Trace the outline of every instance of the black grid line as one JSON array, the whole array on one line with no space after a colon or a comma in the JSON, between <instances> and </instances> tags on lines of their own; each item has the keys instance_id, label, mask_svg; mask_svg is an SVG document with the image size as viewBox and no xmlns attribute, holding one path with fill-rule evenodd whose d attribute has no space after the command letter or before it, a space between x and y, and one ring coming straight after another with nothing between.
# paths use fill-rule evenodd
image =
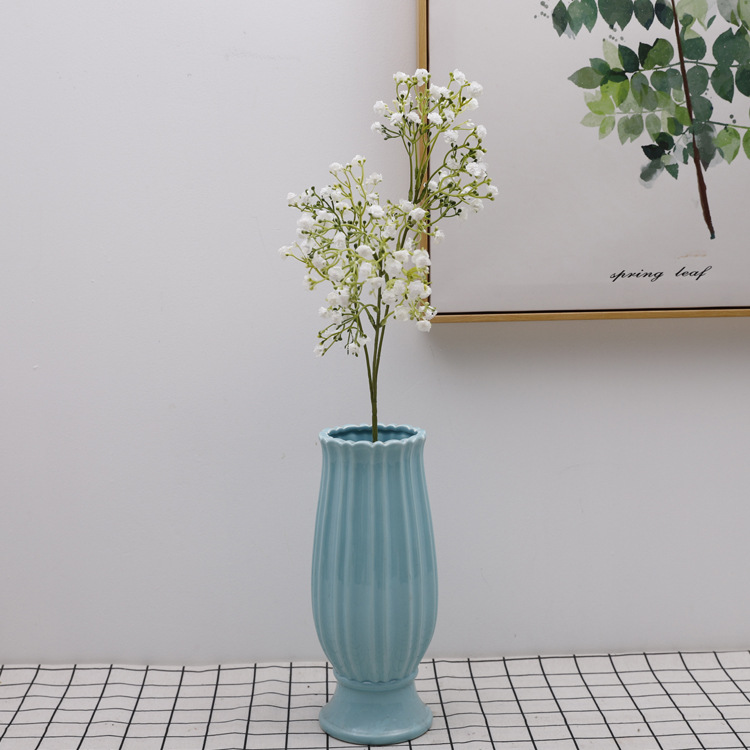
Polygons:
<instances>
[{"instance_id":1,"label":"black grid line","mask_svg":"<svg viewBox=\"0 0 750 750\"><path fill-rule=\"evenodd\" d=\"M750 750L750 651L726 652L707 651L557 656L431 659L420 664L416 688L435 714L433 729L421 737L394 747L418 749L428 747L448 750ZM317 722L318 712L332 695L335 683L330 665L320 662L288 662L281 664L214 665L202 667L117 665L0 665L0 750L341 750L352 746L323 734Z\"/></svg>"}]
</instances>

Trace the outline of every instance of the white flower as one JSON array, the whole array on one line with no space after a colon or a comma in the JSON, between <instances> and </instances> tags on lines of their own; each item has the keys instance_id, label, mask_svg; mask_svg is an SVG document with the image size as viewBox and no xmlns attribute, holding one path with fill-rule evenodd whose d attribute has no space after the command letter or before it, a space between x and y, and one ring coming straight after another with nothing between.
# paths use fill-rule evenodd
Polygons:
<instances>
[{"instance_id":1,"label":"white flower","mask_svg":"<svg viewBox=\"0 0 750 750\"><path fill-rule=\"evenodd\" d=\"M472 98L466 103L465 108L470 111L476 109L479 107L479 103L477 99L476 98Z\"/></svg>"},{"instance_id":2,"label":"white flower","mask_svg":"<svg viewBox=\"0 0 750 750\"><path fill-rule=\"evenodd\" d=\"M479 139L483 139L487 135L487 131L485 127L481 125L477 125L476 130L476 134Z\"/></svg>"},{"instance_id":3,"label":"white flower","mask_svg":"<svg viewBox=\"0 0 750 750\"><path fill-rule=\"evenodd\" d=\"M497 196L499 192L498 188L494 185L490 185L488 188L488 194L493 198Z\"/></svg>"},{"instance_id":4,"label":"white flower","mask_svg":"<svg viewBox=\"0 0 750 750\"><path fill-rule=\"evenodd\" d=\"M466 77L464 73L457 69L453 69L455 70L451 74L451 78L462 85L466 81Z\"/></svg>"},{"instance_id":5,"label":"white flower","mask_svg":"<svg viewBox=\"0 0 750 750\"><path fill-rule=\"evenodd\" d=\"M395 305L399 299L398 295L391 289L385 289L382 294L382 300L386 305L391 306Z\"/></svg>"},{"instance_id":6,"label":"white flower","mask_svg":"<svg viewBox=\"0 0 750 750\"><path fill-rule=\"evenodd\" d=\"M426 250L420 249L415 252L412 259L414 264L417 268L425 268L429 266L431 262L429 254Z\"/></svg>"},{"instance_id":7,"label":"white flower","mask_svg":"<svg viewBox=\"0 0 750 750\"><path fill-rule=\"evenodd\" d=\"M415 221L419 222L425 217L426 213L424 209L417 207L409 212L409 216Z\"/></svg>"},{"instance_id":8,"label":"white flower","mask_svg":"<svg viewBox=\"0 0 750 750\"><path fill-rule=\"evenodd\" d=\"M487 167L485 163L479 162L472 162L467 164L465 168L468 173L474 177L481 177L485 175Z\"/></svg>"},{"instance_id":9,"label":"white flower","mask_svg":"<svg viewBox=\"0 0 750 750\"><path fill-rule=\"evenodd\" d=\"M296 203L297 196L295 193L291 192L290 191L287 195L287 199L288 205L292 206Z\"/></svg>"},{"instance_id":10,"label":"white flower","mask_svg":"<svg viewBox=\"0 0 750 750\"><path fill-rule=\"evenodd\" d=\"M428 116L428 121L436 125L440 125L443 124L443 118L436 112L431 112Z\"/></svg>"},{"instance_id":11,"label":"white flower","mask_svg":"<svg viewBox=\"0 0 750 750\"><path fill-rule=\"evenodd\" d=\"M336 217L330 212L326 210L318 210L316 213L316 221L320 222L327 221L334 221Z\"/></svg>"},{"instance_id":12,"label":"white flower","mask_svg":"<svg viewBox=\"0 0 750 750\"><path fill-rule=\"evenodd\" d=\"M366 178L365 183L368 186L374 186L383 181L383 176L379 173L373 173Z\"/></svg>"},{"instance_id":13,"label":"white flower","mask_svg":"<svg viewBox=\"0 0 750 750\"><path fill-rule=\"evenodd\" d=\"M427 320L419 320L417 323L417 329L422 332L428 332L431 327L431 323Z\"/></svg>"},{"instance_id":14,"label":"white flower","mask_svg":"<svg viewBox=\"0 0 750 750\"><path fill-rule=\"evenodd\" d=\"M322 357L325 352L325 348L321 345L320 344L315 346L314 350L313 350L316 357Z\"/></svg>"},{"instance_id":15,"label":"white flower","mask_svg":"<svg viewBox=\"0 0 750 750\"><path fill-rule=\"evenodd\" d=\"M387 106L383 101L379 100L374 104L373 109L375 113L379 116L383 116L387 110Z\"/></svg>"},{"instance_id":16,"label":"white flower","mask_svg":"<svg viewBox=\"0 0 750 750\"><path fill-rule=\"evenodd\" d=\"M430 78L430 74L427 70L423 69L416 69L414 76L417 80L418 84L421 85L425 83Z\"/></svg>"},{"instance_id":17,"label":"white flower","mask_svg":"<svg viewBox=\"0 0 750 750\"><path fill-rule=\"evenodd\" d=\"M353 164L362 165L366 162L366 158L358 154L353 157L352 162Z\"/></svg>"},{"instance_id":18,"label":"white flower","mask_svg":"<svg viewBox=\"0 0 750 750\"><path fill-rule=\"evenodd\" d=\"M369 208L369 212L372 217L377 219L385 217L385 212L383 208L379 205L374 205Z\"/></svg>"},{"instance_id":19,"label":"white flower","mask_svg":"<svg viewBox=\"0 0 750 750\"><path fill-rule=\"evenodd\" d=\"M359 266L357 283L362 283L366 281L372 273L373 269L372 265L368 262L364 262Z\"/></svg>"},{"instance_id":20,"label":"white flower","mask_svg":"<svg viewBox=\"0 0 750 750\"><path fill-rule=\"evenodd\" d=\"M434 307L428 306L423 310L423 318L426 320L431 320L436 315L437 311Z\"/></svg>"},{"instance_id":21,"label":"white flower","mask_svg":"<svg viewBox=\"0 0 750 750\"><path fill-rule=\"evenodd\" d=\"M316 253L312 258L312 264L319 272L326 264L326 259L320 255Z\"/></svg>"},{"instance_id":22,"label":"white flower","mask_svg":"<svg viewBox=\"0 0 750 750\"><path fill-rule=\"evenodd\" d=\"M326 318L330 317L330 312L329 308L325 307L320 307L318 312L320 316L321 317Z\"/></svg>"},{"instance_id":23,"label":"white flower","mask_svg":"<svg viewBox=\"0 0 750 750\"><path fill-rule=\"evenodd\" d=\"M428 189L433 192L438 190L439 186L437 181L433 179L428 182Z\"/></svg>"},{"instance_id":24,"label":"white flower","mask_svg":"<svg viewBox=\"0 0 750 750\"><path fill-rule=\"evenodd\" d=\"M352 342L346 346L346 349L349 354L354 354L356 355L359 351L360 347L357 343Z\"/></svg>"},{"instance_id":25,"label":"white flower","mask_svg":"<svg viewBox=\"0 0 750 750\"><path fill-rule=\"evenodd\" d=\"M455 113L451 108L446 108L443 112L443 116L446 122L451 123L455 118Z\"/></svg>"},{"instance_id":26,"label":"white flower","mask_svg":"<svg viewBox=\"0 0 750 750\"><path fill-rule=\"evenodd\" d=\"M339 325L343 320L343 315L340 310L333 310L329 316L331 321L335 325Z\"/></svg>"},{"instance_id":27,"label":"white flower","mask_svg":"<svg viewBox=\"0 0 750 750\"><path fill-rule=\"evenodd\" d=\"M402 112L396 112L390 115L389 119L392 125L396 125L402 123L404 118Z\"/></svg>"},{"instance_id":28,"label":"white flower","mask_svg":"<svg viewBox=\"0 0 750 750\"><path fill-rule=\"evenodd\" d=\"M382 132L383 128L382 123L378 121L376 121L372 123L371 127L371 131L377 133Z\"/></svg>"},{"instance_id":29,"label":"white flower","mask_svg":"<svg viewBox=\"0 0 750 750\"><path fill-rule=\"evenodd\" d=\"M411 122L417 124L419 124L421 121L420 115L415 111L412 111L407 114L407 119Z\"/></svg>"},{"instance_id":30,"label":"white flower","mask_svg":"<svg viewBox=\"0 0 750 750\"><path fill-rule=\"evenodd\" d=\"M396 73L395 73L393 77L395 82L398 84L405 83L408 78L408 76L404 73L400 71Z\"/></svg>"},{"instance_id":31,"label":"white flower","mask_svg":"<svg viewBox=\"0 0 750 750\"><path fill-rule=\"evenodd\" d=\"M425 288L425 284L420 281L416 280L411 282L408 286L407 295L410 300L413 300L425 297L429 295L424 293Z\"/></svg>"},{"instance_id":32,"label":"white flower","mask_svg":"<svg viewBox=\"0 0 750 750\"><path fill-rule=\"evenodd\" d=\"M483 91L483 86L475 81L470 84L469 88L469 92L476 96L480 95Z\"/></svg>"},{"instance_id":33,"label":"white flower","mask_svg":"<svg viewBox=\"0 0 750 750\"><path fill-rule=\"evenodd\" d=\"M315 224L315 220L310 216L305 214L299 218L297 222L297 225L300 229L307 230L311 229Z\"/></svg>"},{"instance_id":34,"label":"white flower","mask_svg":"<svg viewBox=\"0 0 750 750\"><path fill-rule=\"evenodd\" d=\"M405 263L410 259L410 254L408 250L403 249L394 252L393 254L395 259L401 263Z\"/></svg>"},{"instance_id":35,"label":"white flower","mask_svg":"<svg viewBox=\"0 0 750 750\"><path fill-rule=\"evenodd\" d=\"M379 289L383 288L385 284L385 278L378 276L368 278L367 283L370 288L372 293Z\"/></svg>"},{"instance_id":36,"label":"white flower","mask_svg":"<svg viewBox=\"0 0 750 750\"><path fill-rule=\"evenodd\" d=\"M340 231L335 234L333 239L331 243L331 248L337 250L341 250L345 249L346 245L346 235Z\"/></svg>"},{"instance_id":37,"label":"white flower","mask_svg":"<svg viewBox=\"0 0 750 750\"><path fill-rule=\"evenodd\" d=\"M350 301L350 295L348 289L343 289L338 292L338 304L343 308L348 308Z\"/></svg>"},{"instance_id":38,"label":"white flower","mask_svg":"<svg viewBox=\"0 0 750 750\"><path fill-rule=\"evenodd\" d=\"M444 232L440 229L436 229L433 234L432 236L436 243L440 243L445 237L445 236Z\"/></svg>"},{"instance_id":39,"label":"white flower","mask_svg":"<svg viewBox=\"0 0 750 750\"><path fill-rule=\"evenodd\" d=\"M289 256L290 252L293 249L289 246L283 246L278 249L278 253L280 257L285 258Z\"/></svg>"},{"instance_id":40,"label":"white flower","mask_svg":"<svg viewBox=\"0 0 750 750\"><path fill-rule=\"evenodd\" d=\"M400 273L402 269L402 264L398 259L388 257L385 262L385 272L391 276L394 276Z\"/></svg>"},{"instance_id":41,"label":"white flower","mask_svg":"<svg viewBox=\"0 0 750 750\"><path fill-rule=\"evenodd\" d=\"M408 200L402 199L399 203L399 207L405 212L409 212L414 208L414 204Z\"/></svg>"},{"instance_id":42,"label":"white flower","mask_svg":"<svg viewBox=\"0 0 750 750\"><path fill-rule=\"evenodd\" d=\"M402 297L406 294L407 289L406 284L403 280L397 280L393 283L392 290L397 296Z\"/></svg>"},{"instance_id":43,"label":"white flower","mask_svg":"<svg viewBox=\"0 0 750 750\"><path fill-rule=\"evenodd\" d=\"M370 246L364 244L357 247L356 252L365 260L372 260L374 256L373 252Z\"/></svg>"},{"instance_id":44,"label":"white flower","mask_svg":"<svg viewBox=\"0 0 750 750\"><path fill-rule=\"evenodd\" d=\"M394 309L394 314L396 319L402 321L409 320L410 316L410 312L408 307L404 305L400 305Z\"/></svg>"},{"instance_id":45,"label":"white flower","mask_svg":"<svg viewBox=\"0 0 750 750\"><path fill-rule=\"evenodd\" d=\"M341 267L337 266L332 266L328 271L328 278L334 283L339 283L345 278L345 273Z\"/></svg>"},{"instance_id":46,"label":"white flower","mask_svg":"<svg viewBox=\"0 0 750 750\"><path fill-rule=\"evenodd\" d=\"M343 169L343 167L340 163L336 162L334 162L329 165L329 171L334 173L339 171Z\"/></svg>"},{"instance_id":47,"label":"white flower","mask_svg":"<svg viewBox=\"0 0 750 750\"><path fill-rule=\"evenodd\" d=\"M443 134L444 141L449 144L455 143L458 138L458 132L454 130L446 130Z\"/></svg>"}]
</instances>

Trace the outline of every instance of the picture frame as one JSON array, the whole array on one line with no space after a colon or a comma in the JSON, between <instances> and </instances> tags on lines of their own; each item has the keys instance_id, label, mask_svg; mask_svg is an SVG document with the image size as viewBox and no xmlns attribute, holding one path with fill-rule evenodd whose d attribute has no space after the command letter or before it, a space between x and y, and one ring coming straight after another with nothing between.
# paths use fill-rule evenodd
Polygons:
<instances>
[{"instance_id":1,"label":"picture frame","mask_svg":"<svg viewBox=\"0 0 750 750\"><path fill-rule=\"evenodd\" d=\"M625 54L627 64L621 74L610 64L611 78L631 81L640 72L649 90L662 83L644 49L650 44L661 53L668 45L653 40L669 38L675 48L677 24L671 30L654 18L649 27L622 16L607 28L595 0L560 0L557 6L542 0L461 0L418 0L418 66L432 71L434 84L445 85L450 71L458 68L485 87L475 119L485 125L488 173L501 192L496 201L467 221L448 226L444 243L430 245L432 303L439 311L433 322L709 317L750 316L750 253L743 238L743 193L750 196L750 137L731 164L717 147L714 162L704 168L716 226L714 240L707 229L690 161L679 166L678 180L665 172L647 185L640 174L654 138L619 137L620 119L637 115L643 120L653 112L610 110L600 87L587 89L598 81L570 79L594 60ZM598 11L597 24L560 31L570 2ZM737 96L734 133L746 125L748 99ZM607 118L608 126L615 132L599 138L593 126ZM675 57L666 55L658 67L666 71L679 69ZM682 144L691 140L689 128L676 124ZM711 47L720 31L702 30ZM663 13L670 0L653 0ZM653 134L655 119L650 116L648 135ZM725 31L734 27L721 18ZM599 0L607 13L611 3ZM680 99L676 88L669 96Z\"/></svg>"}]
</instances>

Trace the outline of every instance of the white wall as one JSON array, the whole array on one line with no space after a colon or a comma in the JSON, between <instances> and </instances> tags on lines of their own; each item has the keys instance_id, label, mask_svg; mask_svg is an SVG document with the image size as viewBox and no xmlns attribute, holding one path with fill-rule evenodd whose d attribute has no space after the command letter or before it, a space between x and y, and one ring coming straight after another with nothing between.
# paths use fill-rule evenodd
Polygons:
<instances>
[{"instance_id":1,"label":"white wall","mask_svg":"<svg viewBox=\"0 0 750 750\"><path fill-rule=\"evenodd\" d=\"M392 72L414 68L415 8L406 0L224 1L12 0L0 7L0 353L0 508L0 662L215 662L321 658L309 609L309 565L320 459L316 433L323 427L368 419L364 363L333 352L321 361L313 357L319 300L302 289L300 267L278 258L275 249L293 238L295 217L284 196L326 178L327 163L364 153L394 186L402 172L396 152L369 132L372 101L390 95ZM428 336L405 324L389 329L381 388L382 418L422 425L428 430L427 463L441 574L440 614L432 655L524 654L667 648L731 648L748 646L746 449L750 419L750 319L436 325Z\"/></svg>"}]
</instances>

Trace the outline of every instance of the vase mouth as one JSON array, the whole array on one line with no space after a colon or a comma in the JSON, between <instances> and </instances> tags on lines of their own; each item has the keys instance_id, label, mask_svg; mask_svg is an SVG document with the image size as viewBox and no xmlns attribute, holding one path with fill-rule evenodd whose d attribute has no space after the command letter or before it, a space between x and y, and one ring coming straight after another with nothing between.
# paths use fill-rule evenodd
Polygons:
<instances>
[{"instance_id":1,"label":"vase mouth","mask_svg":"<svg viewBox=\"0 0 750 750\"><path fill-rule=\"evenodd\" d=\"M356 443L374 446L396 442L404 442L424 440L425 434L424 430L407 425L383 424L378 424L378 438L377 442L372 442L372 424L363 424L361 425L349 425L323 430L320 434L321 441L349 444Z\"/></svg>"}]
</instances>

